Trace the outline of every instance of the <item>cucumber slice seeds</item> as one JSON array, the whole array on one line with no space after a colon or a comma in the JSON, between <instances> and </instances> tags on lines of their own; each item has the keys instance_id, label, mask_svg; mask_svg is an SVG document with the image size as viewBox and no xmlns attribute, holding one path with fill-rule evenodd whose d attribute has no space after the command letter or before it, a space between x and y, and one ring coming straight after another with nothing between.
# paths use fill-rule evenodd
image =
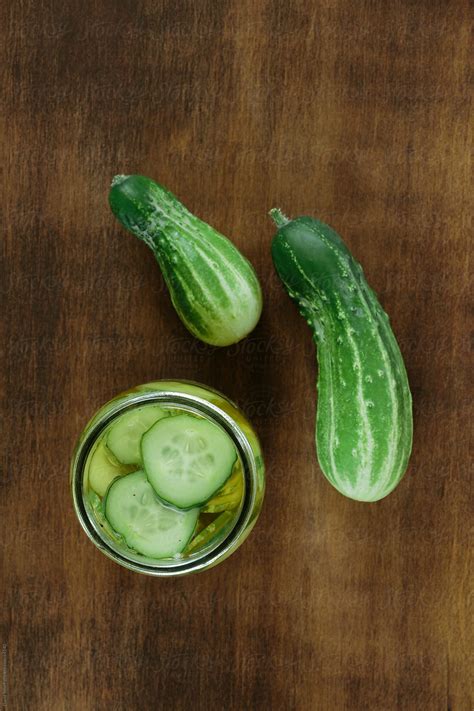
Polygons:
<instances>
[{"instance_id":1,"label":"cucumber slice seeds","mask_svg":"<svg viewBox=\"0 0 474 711\"><path fill-rule=\"evenodd\" d=\"M154 405L147 405L149 406L138 407L120 416L110 430L107 439L107 445L111 451L119 461L125 464L140 464L141 460L140 447L140 441L144 433L157 421L167 416L168 413L158 406Z\"/></svg>"},{"instance_id":2,"label":"cucumber slice seeds","mask_svg":"<svg viewBox=\"0 0 474 711\"><path fill-rule=\"evenodd\" d=\"M184 414L158 421L144 434L141 443L143 466L150 484L161 499L179 508L186 509L205 503L215 492L219 490L231 474L233 465L237 458L237 452L231 439L219 426L206 420Z\"/></svg>"},{"instance_id":3,"label":"cucumber slice seeds","mask_svg":"<svg viewBox=\"0 0 474 711\"><path fill-rule=\"evenodd\" d=\"M181 552L186 546L193 535L199 514L199 508L183 511L179 511L165 506L158 500L143 471L137 471L114 481L109 488L104 503L105 516L114 530L123 536L128 546L143 555L156 558L172 557Z\"/></svg>"}]
</instances>

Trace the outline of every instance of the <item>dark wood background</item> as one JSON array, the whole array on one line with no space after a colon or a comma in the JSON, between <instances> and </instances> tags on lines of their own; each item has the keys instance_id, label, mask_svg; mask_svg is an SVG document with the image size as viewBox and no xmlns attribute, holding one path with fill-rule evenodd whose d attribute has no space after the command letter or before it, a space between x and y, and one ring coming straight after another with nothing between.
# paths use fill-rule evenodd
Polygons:
<instances>
[{"instance_id":1,"label":"dark wood background","mask_svg":"<svg viewBox=\"0 0 474 711\"><path fill-rule=\"evenodd\" d=\"M2 390L7 409L3 475L4 506L2 542L7 574L3 655L3 701L8 709L63 710L196 709L336 711L470 711L471 632L468 553L472 538L469 480L470 380L468 339L469 261L469 25L468 1L350 0L287 1L255 0L76 0L65 2L26 0L3 4L3 132L4 310L3 351L9 366ZM93 410L124 388L161 377L191 378L217 387L240 403L258 427L266 454L268 486L264 509L254 533L230 561L200 576L162 581L130 573L104 558L83 535L71 506L67 469L75 440ZM347 240L392 319L406 362L413 391L416 426L413 455L407 476L392 496L372 506L342 498L323 478L316 462L313 437L316 365L310 333L274 276L269 250L273 229L266 211L276 204L292 217L306 212L331 223ZM172 189L189 208L231 237L253 262L264 286L265 308L261 323L245 343L218 351L195 342L176 318L151 252L119 226L106 205L109 182L117 172L148 174Z\"/></svg>"}]
</instances>

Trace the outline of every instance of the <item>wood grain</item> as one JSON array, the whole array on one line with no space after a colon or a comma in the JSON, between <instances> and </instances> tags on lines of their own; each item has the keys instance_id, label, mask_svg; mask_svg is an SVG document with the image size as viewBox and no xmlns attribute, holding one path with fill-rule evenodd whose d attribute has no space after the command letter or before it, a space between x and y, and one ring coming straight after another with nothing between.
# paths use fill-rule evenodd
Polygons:
<instances>
[{"instance_id":1,"label":"wood grain","mask_svg":"<svg viewBox=\"0 0 474 711\"><path fill-rule=\"evenodd\" d=\"M273 709L311 711L471 711L472 589L469 578L472 531L469 446L472 429L472 373L469 360L470 202L469 3L465 1L233 0L21 1L3 4L3 254L5 443L3 465L4 522L2 540L7 576L3 639L4 705L17 710ZM215 386L239 402L256 423L266 451L269 490L257 529L233 558L211 572L185 579L159 581L127 572L103 557L86 539L72 513L67 470L74 440L93 411L121 389L161 377L187 377ZM388 311L405 356L413 392L416 433L409 473L394 494L372 506L343 499L321 476L314 453L315 359L309 332L274 275L268 251L273 229L266 212L276 204L292 217L307 212L331 223L346 239ZM230 236L253 262L264 285L265 311L257 330L238 347L220 350L203 347L187 334L173 311L151 253L115 222L105 200L112 175L141 171L170 187L189 208Z\"/></svg>"}]
</instances>

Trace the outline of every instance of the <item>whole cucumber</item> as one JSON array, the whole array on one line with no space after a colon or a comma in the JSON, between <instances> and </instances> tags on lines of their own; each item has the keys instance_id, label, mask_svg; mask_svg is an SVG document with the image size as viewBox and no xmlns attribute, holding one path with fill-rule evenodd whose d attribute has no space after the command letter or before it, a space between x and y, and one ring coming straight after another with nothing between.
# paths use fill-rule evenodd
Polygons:
<instances>
[{"instance_id":1,"label":"whole cucumber","mask_svg":"<svg viewBox=\"0 0 474 711\"><path fill-rule=\"evenodd\" d=\"M406 470L412 447L412 410L411 395L404 362L387 316L365 278L362 269L339 236L330 226L310 217L300 217L288 221L279 210L272 210L271 214L279 229L272 242L272 256L275 267L289 294L312 330L316 344L319 368L316 428L316 446L320 467L331 484L341 493L353 499L370 502L383 498L395 488Z\"/></svg>"},{"instance_id":2,"label":"whole cucumber","mask_svg":"<svg viewBox=\"0 0 474 711\"><path fill-rule=\"evenodd\" d=\"M194 336L206 343L217 346L225 346L238 342L252 331L259 320L262 308L261 288L253 267L229 240L188 211L170 191L146 177L138 175L114 177L109 195L111 209L122 225L148 245L153 252L160 266L174 306L184 325Z\"/></svg>"}]
</instances>

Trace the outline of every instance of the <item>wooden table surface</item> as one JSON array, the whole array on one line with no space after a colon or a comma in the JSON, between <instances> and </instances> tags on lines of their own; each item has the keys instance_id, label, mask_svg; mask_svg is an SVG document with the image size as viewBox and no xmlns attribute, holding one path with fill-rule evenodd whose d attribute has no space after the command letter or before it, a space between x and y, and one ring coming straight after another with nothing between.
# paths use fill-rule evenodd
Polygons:
<instances>
[{"instance_id":1,"label":"wooden table surface","mask_svg":"<svg viewBox=\"0 0 474 711\"><path fill-rule=\"evenodd\" d=\"M2 544L7 574L3 655L3 702L8 709L50 711L167 710L472 711L469 553L472 537L468 454L472 389L468 342L469 260L469 10L468 1L230 0L23 1L3 5L3 121L4 319L3 349L9 371L1 389L7 409L3 475L4 510ZM212 571L183 579L158 580L128 572L102 556L82 533L71 506L67 468L75 439L94 410L124 388L161 377L188 378L212 385L238 401L257 425L265 451L269 485L261 517L251 537L233 557ZM405 358L413 392L415 421L414 448L408 474L395 492L377 504L359 504L341 496L324 480L316 461L314 443L316 361L310 333L274 274L269 252L273 228L266 211L276 204L291 216L308 213L331 223L346 239L390 315ZM173 310L152 253L117 224L107 205L108 186L115 172L151 175L174 191L190 209L232 238L254 264L263 284L265 309L256 331L238 346L220 350L202 346L185 331Z\"/></svg>"}]
</instances>

